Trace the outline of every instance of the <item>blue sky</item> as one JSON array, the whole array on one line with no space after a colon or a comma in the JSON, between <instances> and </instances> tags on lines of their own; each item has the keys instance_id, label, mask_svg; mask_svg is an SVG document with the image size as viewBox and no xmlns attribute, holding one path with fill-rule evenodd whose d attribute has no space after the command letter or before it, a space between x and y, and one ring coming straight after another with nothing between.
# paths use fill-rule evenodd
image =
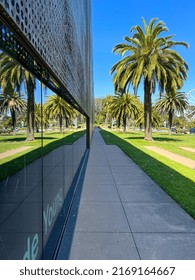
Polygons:
<instances>
[{"instance_id":1,"label":"blue sky","mask_svg":"<svg viewBox=\"0 0 195 280\"><path fill-rule=\"evenodd\" d=\"M191 0L139 0L92 0L92 17L93 39L93 53L94 75L94 91L95 97L102 97L114 93L112 78L109 73L111 68L120 58L120 56L112 53L112 47L119 43L124 42L123 38L127 35L131 37L130 28L135 25L143 26L141 18L144 17L148 23L152 17L156 17L160 20L164 21L169 30L169 31L166 35L175 34L174 41L186 41L190 46L189 50L184 47L176 47L176 49L189 65L188 78L185 82L182 91L186 92L186 93L195 87L195 2ZM143 93L143 89L140 87L138 94L142 100ZM154 97L157 97L157 92Z\"/></svg>"}]
</instances>

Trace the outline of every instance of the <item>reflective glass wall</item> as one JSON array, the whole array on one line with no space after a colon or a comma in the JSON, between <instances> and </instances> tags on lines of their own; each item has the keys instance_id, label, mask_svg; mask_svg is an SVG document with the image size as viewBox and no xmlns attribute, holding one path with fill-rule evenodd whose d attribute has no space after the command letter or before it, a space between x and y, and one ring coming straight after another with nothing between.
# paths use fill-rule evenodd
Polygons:
<instances>
[{"instance_id":1,"label":"reflective glass wall","mask_svg":"<svg viewBox=\"0 0 195 280\"><path fill-rule=\"evenodd\" d=\"M78 170L86 149L86 122L85 117L59 96L50 90L5 53L0 52L1 61L0 84L0 259L52 259L65 221L72 197L75 185L75 175ZM10 75L15 71L21 75Z\"/></svg>"}]
</instances>

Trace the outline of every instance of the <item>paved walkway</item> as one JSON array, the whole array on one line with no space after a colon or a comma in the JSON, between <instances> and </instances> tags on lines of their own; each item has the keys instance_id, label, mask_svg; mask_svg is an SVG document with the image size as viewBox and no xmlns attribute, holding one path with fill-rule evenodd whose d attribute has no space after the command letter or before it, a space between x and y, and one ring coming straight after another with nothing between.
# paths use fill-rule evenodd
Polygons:
<instances>
[{"instance_id":1,"label":"paved walkway","mask_svg":"<svg viewBox=\"0 0 195 280\"><path fill-rule=\"evenodd\" d=\"M75 198L70 216L58 255L59 259L86 259L90 260L95 259L99 260L110 259L116 260L129 259L195 259L195 221L181 208L149 177L130 159L117 147L113 145L106 145L96 128L94 132L92 144L83 185L82 193L77 193Z\"/></svg>"}]
</instances>

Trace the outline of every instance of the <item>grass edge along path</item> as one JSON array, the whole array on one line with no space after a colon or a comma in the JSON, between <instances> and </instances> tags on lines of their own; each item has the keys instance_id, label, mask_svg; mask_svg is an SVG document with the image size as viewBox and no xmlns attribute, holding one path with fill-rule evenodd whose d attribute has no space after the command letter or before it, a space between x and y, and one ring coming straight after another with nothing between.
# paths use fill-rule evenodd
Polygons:
<instances>
[{"instance_id":1,"label":"grass edge along path","mask_svg":"<svg viewBox=\"0 0 195 280\"><path fill-rule=\"evenodd\" d=\"M194 170L190 170L186 167L182 167L179 163L173 163L171 160L165 159L161 156L157 155L153 152L149 151L148 152L142 147L137 147L128 141L119 137L117 133L113 133L105 130L99 130L106 144L116 145L129 157L141 168L169 195L187 212L195 219L195 179ZM189 174L194 175L190 180ZM182 171L182 174L179 172Z\"/></svg>"},{"instance_id":2,"label":"grass edge along path","mask_svg":"<svg viewBox=\"0 0 195 280\"><path fill-rule=\"evenodd\" d=\"M37 159L47 154L55 149L56 149L63 145L70 145L74 143L77 140L84 135L86 131L82 130L83 131L79 131L70 133L59 139L51 141L45 145L43 146L36 147L36 146L30 151L24 151L17 154L13 154L13 155L4 159L6 162L1 163L0 166L0 181L4 181L3 180L19 171Z\"/></svg>"}]
</instances>

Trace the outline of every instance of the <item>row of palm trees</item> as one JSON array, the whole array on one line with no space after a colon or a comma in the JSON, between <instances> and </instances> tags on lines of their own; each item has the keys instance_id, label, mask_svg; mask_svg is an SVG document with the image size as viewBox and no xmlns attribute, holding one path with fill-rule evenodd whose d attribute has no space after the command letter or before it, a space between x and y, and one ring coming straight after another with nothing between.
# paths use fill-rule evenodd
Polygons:
<instances>
[{"instance_id":1,"label":"row of palm trees","mask_svg":"<svg viewBox=\"0 0 195 280\"><path fill-rule=\"evenodd\" d=\"M115 92L126 92L130 86L132 86L136 95L139 86L142 81L144 86L144 116L145 140L152 141L152 93L154 93L156 89L156 85L158 83L160 95L167 100L180 98L180 103L182 110L184 109L186 102L185 98L178 91L182 88L183 84L187 77L188 65L180 55L172 48L178 45L188 48L188 44L184 42L177 42L173 40L174 35L162 36L162 33L169 31L163 22L153 17L148 25L143 17L142 17L143 27L142 29L138 24L131 29L132 37L127 36L123 39L127 42L118 44L113 48L113 52L122 56L121 60L114 65L111 70L111 74L114 74L113 81L115 88ZM158 104L157 108L167 107L165 99ZM171 127L171 119L173 115L173 111L178 109L174 109L169 111L169 122Z\"/></svg>"},{"instance_id":2,"label":"row of palm trees","mask_svg":"<svg viewBox=\"0 0 195 280\"><path fill-rule=\"evenodd\" d=\"M18 62L2 51L0 54L0 73L1 71L0 80L0 86L3 93L2 99L6 99L6 95L8 100L12 99L12 103L14 99L13 96L18 94L20 98L20 95L22 86L24 85L27 96L27 104L26 102L27 110L27 141L31 141L34 140L34 106L35 102L34 97L34 92L36 88L36 82L34 76L29 72L22 67ZM3 110L5 109L0 109Z\"/></svg>"},{"instance_id":3,"label":"row of palm trees","mask_svg":"<svg viewBox=\"0 0 195 280\"><path fill-rule=\"evenodd\" d=\"M0 56L0 87L1 91L0 96L0 116L4 116L11 115L13 135L16 133L16 129L17 115L23 114L26 116L27 130L27 141L31 141L35 139L34 136L35 129L38 133L41 124L48 125L50 119L59 119L59 124L60 132L62 132L63 118L66 122L66 126L68 127L70 120L74 119L79 113L73 108L64 100L56 94L49 96L46 101L43 105L35 103L34 94L36 87L36 81L33 75L23 68L20 64L5 53L1 51ZM27 94L27 99L21 91L22 87L24 87Z\"/></svg>"},{"instance_id":4,"label":"row of palm trees","mask_svg":"<svg viewBox=\"0 0 195 280\"><path fill-rule=\"evenodd\" d=\"M41 128L43 124L45 127L49 126L49 120L57 120L58 118L59 123L59 127L61 134L63 131L63 118L66 123L66 127L70 126L69 125L71 120L78 116L78 112L74 109L63 99L56 94L48 97L46 101L43 105L36 103L34 105L34 128L36 132L39 132L40 126ZM14 135L16 134L16 130L17 116L23 115L26 122L28 123L25 117L28 115L27 102L23 95L17 92L10 92L8 93L0 93L0 112L2 116L6 116L10 115L11 119L11 123L13 134ZM34 130L33 132L33 138L34 136ZM27 132L28 134L28 129Z\"/></svg>"},{"instance_id":5,"label":"row of palm trees","mask_svg":"<svg viewBox=\"0 0 195 280\"><path fill-rule=\"evenodd\" d=\"M117 126L120 127L122 122L124 133L126 130L127 124L127 120L131 119L135 121L135 125L136 125L142 128L144 124L144 106L136 96L129 93L123 92L121 93L117 93L113 96L109 95L103 99L102 106L100 113L105 116L105 125L109 124L108 123L108 118L110 117L117 120ZM182 114L187 107L189 105L185 94L180 92L174 93L169 93L165 94L161 97L157 99L152 109L151 117L152 127L159 127L161 120L161 115L168 114L168 122L169 132L171 135L171 129L173 121L174 114Z\"/></svg>"}]
</instances>

